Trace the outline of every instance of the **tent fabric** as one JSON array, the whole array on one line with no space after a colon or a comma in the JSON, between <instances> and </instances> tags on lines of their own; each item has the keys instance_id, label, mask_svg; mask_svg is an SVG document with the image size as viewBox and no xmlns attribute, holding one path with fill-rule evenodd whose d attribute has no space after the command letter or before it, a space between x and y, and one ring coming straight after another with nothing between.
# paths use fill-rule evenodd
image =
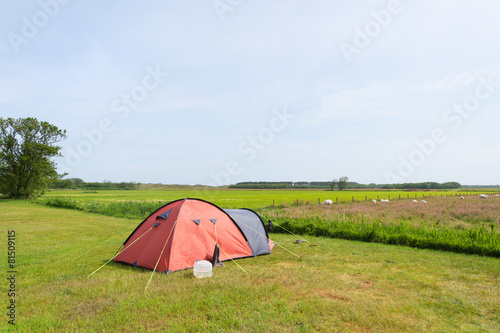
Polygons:
<instances>
[{"instance_id":1,"label":"tent fabric","mask_svg":"<svg viewBox=\"0 0 500 333\"><path fill-rule=\"evenodd\" d=\"M257 213L252 210L243 208L244 209L226 209L224 210L236 223L245 235L254 255L268 254L271 252L272 244L270 247L269 237L263 221Z\"/></svg>"},{"instance_id":2,"label":"tent fabric","mask_svg":"<svg viewBox=\"0 0 500 333\"><path fill-rule=\"evenodd\" d=\"M197 259L202 260L212 261L216 244L220 247L220 261L271 253L269 246L265 247L263 243L270 244L267 233L260 217L252 216L248 213L242 214L231 212L245 223L250 223L251 228L261 233L262 240L258 241L255 232L249 231L247 226L236 222L229 214L212 203L199 199L186 198L171 202L158 209L143 221L139 225L124 243L122 249L113 261L121 262L137 266L168 273L188 268L192 268ZM260 220L261 226L257 226L257 219Z\"/></svg>"}]
</instances>

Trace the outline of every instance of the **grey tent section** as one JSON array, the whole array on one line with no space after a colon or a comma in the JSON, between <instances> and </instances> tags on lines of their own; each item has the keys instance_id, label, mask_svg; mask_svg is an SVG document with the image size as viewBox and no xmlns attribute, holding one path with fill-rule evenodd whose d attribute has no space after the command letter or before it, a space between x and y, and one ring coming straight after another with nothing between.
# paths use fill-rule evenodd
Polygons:
<instances>
[{"instance_id":1,"label":"grey tent section","mask_svg":"<svg viewBox=\"0 0 500 333\"><path fill-rule=\"evenodd\" d=\"M245 236L252 250L254 255L270 254L271 252L268 241L268 233L262 220L257 213L249 209L224 209L225 212L234 220Z\"/></svg>"}]
</instances>

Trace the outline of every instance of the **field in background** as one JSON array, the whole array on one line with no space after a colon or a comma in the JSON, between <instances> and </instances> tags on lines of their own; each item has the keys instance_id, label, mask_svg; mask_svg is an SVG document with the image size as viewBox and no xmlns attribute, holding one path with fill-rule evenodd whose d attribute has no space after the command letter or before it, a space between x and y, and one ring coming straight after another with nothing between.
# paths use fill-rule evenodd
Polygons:
<instances>
[{"instance_id":1,"label":"field in background","mask_svg":"<svg viewBox=\"0 0 500 333\"><path fill-rule=\"evenodd\" d=\"M28 202L0 200L0 222L3 231L15 229L16 233L19 278L17 282L17 332L93 332L104 331L143 332L157 330L199 332L348 332L452 332L495 332L500 322L500 261L496 258L484 257L316 237L303 236L308 242L294 244L295 236L272 234L272 239L303 258L299 259L277 246L270 255L237 260L249 274L244 274L233 262L226 262L226 267L216 269L212 278L197 280L192 275L192 269L167 275L155 273L148 291L143 292L152 271L112 262L90 278L89 274L112 257L125 239L138 224L139 220L117 218L32 204ZM0 326L7 332L7 320L5 316ZM2 260L2 271L7 271L7 260Z\"/></svg>"},{"instance_id":2,"label":"field in background","mask_svg":"<svg viewBox=\"0 0 500 333\"><path fill-rule=\"evenodd\" d=\"M454 190L448 191L408 191L384 190L356 191L296 190L246 190L219 188L186 188L172 189L153 188L146 190L119 190L97 191L65 190L53 190L46 192L45 197L49 198L60 196L87 203L93 201L105 202L138 200L143 201L160 201L166 203L171 201L188 197L203 199L214 203L223 208L239 208L243 207L255 209L272 206L287 205L296 203L303 204L316 204L327 199L340 202L358 201L386 199L418 199L436 197L456 196L461 194L477 196L475 191L459 192Z\"/></svg>"}]
</instances>

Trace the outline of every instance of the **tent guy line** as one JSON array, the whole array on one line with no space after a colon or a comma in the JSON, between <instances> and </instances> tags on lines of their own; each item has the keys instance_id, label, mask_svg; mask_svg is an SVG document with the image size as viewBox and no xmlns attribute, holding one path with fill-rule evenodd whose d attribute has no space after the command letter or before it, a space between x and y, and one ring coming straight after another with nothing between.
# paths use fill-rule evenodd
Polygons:
<instances>
[{"instance_id":1,"label":"tent guy line","mask_svg":"<svg viewBox=\"0 0 500 333\"><path fill-rule=\"evenodd\" d=\"M143 234L133 242L126 247L124 249L123 247L119 250L117 254L116 254L104 264L97 269L88 276L89 278L98 271L114 259L122 252L126 250L127 248L131 246L137 241L154 228L156 226L154 226L149 229Z\"/></svg>"},{"instance_id":2,"label":"tent guy line","mask_svg":"<svg viewBox=\"0 0 500 333\"><path fill-rule=\"evenodd\" d=\"M224 252L225 255L229 257L231 261L235 263L241 270L247 274L250 274L245 270L230 256L222 249L219 247L220 250ZM214 243L217 247L218 243L216 241L212 239L206 230L200 225L200 226L202 229L207 235ZM216 228L214 225L214 229Z\"/></svg>"},{"instance_id":3,"label":"tent guy line","mask_svg":"<svg viewBox=\"0 0 500 333\"><path fill-rule=\"evenodd\" d=\"M274 239L272 240L269 238L272 242L285 250L300 259L302 259L302 256L300 256L294 253L290 250L285 247L274 240ZM259 235L263 237L267 237L266 236L261 234L257 231L246 225L242 222L233 217L233 219L239 223L240 224L242 224L246 226L250 229L252 230ZM296 236L298 235L296 235L287 230L289 232L293 235ZM310 243L309 241L305 240L306 241ZM282 229L286 230L285 228ZM275 225L277 225L276 223Z\"/></svg>"}]
</instances>

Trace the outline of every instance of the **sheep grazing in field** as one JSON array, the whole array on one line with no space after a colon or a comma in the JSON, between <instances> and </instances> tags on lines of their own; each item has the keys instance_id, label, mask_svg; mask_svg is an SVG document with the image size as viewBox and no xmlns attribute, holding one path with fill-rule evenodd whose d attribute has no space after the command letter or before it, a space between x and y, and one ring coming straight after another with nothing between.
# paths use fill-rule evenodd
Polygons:
<instances>
[{"instance_id":1,"label":"sheep grazing in field","mask_svg":"<svg viewBox=\"0 0 500 333\"><path fill-rule=\"evenodd\" d=\"M380 202L389 202L389 200L387 199L381 199Z\"/></svg>"},{"instance_id":2,"label":"sheep grazing in field","mask_svg":"<svg viewBox=\"0 0 500 333\"><path fill-rule=\"evenodd\" d=\"M371 201L374 203L378 203L377 202L375 199Z\"/></svg>"},{"instance_id":3,"label":"sheep grazing in field","mask_svg":"<svg viewBox=\"0 0 500 333\"><path fill-rule=\"evenodd\" d=\"M411 200L415 203L418 203L418 201L416 200Z\"/></svg>"},{"instance_id":4,"label":"sheep grazing in field","mask_svg":"<svg viewBox=\"0 0 500 333\"><path fill-rule=\"evenodd\" d=\"M461 196L461 199L465 199L464 196Z\"/></svg>"},{"instance_id":5,"label":"sheep grazing in field","mask_svg":"<svg viewBox=\"0 0 500 333\"><path fill-rule=\"evenodd\" d=\"M483 194L479 194L479 197L483 199L488 199L488 195Z\"/></svg>"},{"instance_id":6,"label":"sheep grazing in field","mask_svg":"<svg viewBox=\"0 0 500 333\"><path fill-rule=\"evenodd\" d=\"M421 200L421 203L427 203L427 201L425 200Z\"/></svg>"},{"instance_id":7,"label":"sheep grazing in field","mask_svg":"<svg viewBox=\"0 0 500 333\"><path fill-rule=\"evenodd\" d=\"M321 203L324 205L332 205L333 203L333 201L329 199L325 200Z\"/></svg>"}]
</instances>

